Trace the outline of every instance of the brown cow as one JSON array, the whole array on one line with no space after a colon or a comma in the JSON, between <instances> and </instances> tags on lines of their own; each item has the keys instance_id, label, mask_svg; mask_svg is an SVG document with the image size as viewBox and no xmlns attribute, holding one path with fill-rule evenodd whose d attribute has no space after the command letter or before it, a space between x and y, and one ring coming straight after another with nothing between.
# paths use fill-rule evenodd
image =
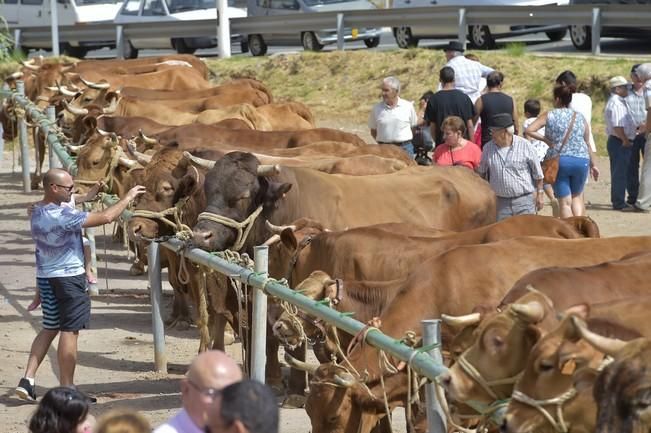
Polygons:
<instances>
[{"instance_id":1,"label":"brown cow","mask_svg":"<svg viewBox=\"0 0 651 433\"><path fill-rule=\"evenodd\" d=\"M418 271L411 274L407 279L390 282L344 282L344 296L357 299L361 289L368 293L360 299L374 300L373 306L387 306L379 317L383 333L401 339L409 329L418 333L421 320L439 317L443 311L450 314L466 314L475 304L486 303L497 305L499 299L516 280L531 270L555 264L575 266L617 259L632 251L651 248L651 237L561 240L536 237L522 237L488 244L457 247L424 263ZM357 382L358 378L341 374L341 369L331 364L323 364L317 370L306 405L314 433L329 431L357 432L358 424L349 424L350 420L358 421L363 417L372 419L364 427L372 427L382 414L378 350L365 346L352 354L349 359L357 371L369 370L365 383L375 395L370 404L368 394ZM406 375L398 374L385 378L385 387L392 407L405 400ZM468 271L468 260L472 260L472 272ZM333 383L346 384L343 388L336 387ZM396 297L387 305L392 295ZM374 307L366 305L367 311Z\"/></svg>"},{"instance_id":2,"label":"brown cow","mask_svg":"<svg viewBox=\"0 0 651 433\"><path fill-rule=\"evenodd\" d=\"M65 74L67 79L78 84L85 84L89 87L102 88L107 86L112 89L128 86L158 89L190 90L195 89L205 89L211 87L211 84L206 80L201 72L193 68L181 67L176 67L154 72L130 75L116 74L110 74L101 69L97 70L91 68L80 73L74 72L69 72Z\"/></svg>"},{"instance_id":3,"label":"brown cow","mask_svg":"<svg viewBox=\"0 0 651 433\"><path fill-rule=\"evenodd\" d=\"M643 276L643 269L648 269L651 259L651 254L638 254L621 260L583 268L550 268L537 270L522 277L505 296L500 304L501 312L483 320L476 332L477 339L464 354L465 362L473 367L478 374L486 380L500 383L488 391L460 364L455 364L442 380L455 400L465 402L472 400L478 407L492 404L496 399L510 395L515 380L507 380L516 377L523 369L530 350L540 337L556 325L557 321L553 307L563 309L582 302L604 302L614 299L648 294L651 285ZM620 257L610 256L611 261L636 250L645 251L649 248L639 245L627 250L620 250ZM515 308L509 305L517 300L517 305L528 304L530 308ZM534 286L536 290L532 292L528 287ZM609 260L604 256L601 261ZM562 266L571 266L566 262ZM529 332L530 327L536 331Z\"/></svg>"},{"instance_id":4,"label":"brown cow","mask_svg":"<svg viewBox=\"0 0 651 433\"><path fill-rule=\"evenodd\" d=\"M194 99L202 99L213 96L219 96L225 92L229 93L245 85L266 95L263 105L273 102L273 98L269 89L261 82L257 80L248 78L241 78L219 84L221 85L206 89L185 91L169 90L159 90L147 88L125 87L120 91L123 96L138 98L142 100L172 100L181 98Z\"/></svg>"}]
</instances>

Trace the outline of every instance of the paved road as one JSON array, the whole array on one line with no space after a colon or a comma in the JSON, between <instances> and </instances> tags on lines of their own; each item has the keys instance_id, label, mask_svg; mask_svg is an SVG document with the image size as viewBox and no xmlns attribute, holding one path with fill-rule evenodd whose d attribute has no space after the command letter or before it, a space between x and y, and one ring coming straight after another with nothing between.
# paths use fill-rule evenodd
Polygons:
<instances>
[{"instance_id":1,"label":"paved road","mask_svg":"<svg viewBox=\"0 0 651 433\"><path fill-rule=\"evenodd\" d=\"M563 40L556 42L550 42L543 33L499 40L498 47L502 48L511 43L524 43L528 52L553 55L562 55L583 56L590 55L590 53L577 51L573 46L568 36ZM638 60L642 57L651 57L651 47L648 41L640 41L627 39L603 38L601 46L602 56L613 57L634 58ZM382 35L380 45L372 50L392 50L398 48L390 31L386 30ZM269 47L268 55L301 51L303 47L298 46L273 46ZM87 58L115 58L115 50L103 49L92 51L88 54ZM425 48L437 49L447 43L447 40L427 40L421 42L419 46ZM174 53L172 50L144 50L140 52L140 57ZM217 49L197 50L196 54L203 57L217 57ZM362 42L346 43L345 50L369 49ZM251 55L241 53L239 44L232 44L232 56ZM324 51L331 51L337 49L333 44L324 48ZM30 52L30 56L46 53L40 52Z\"/></svg>"}]
</instances>

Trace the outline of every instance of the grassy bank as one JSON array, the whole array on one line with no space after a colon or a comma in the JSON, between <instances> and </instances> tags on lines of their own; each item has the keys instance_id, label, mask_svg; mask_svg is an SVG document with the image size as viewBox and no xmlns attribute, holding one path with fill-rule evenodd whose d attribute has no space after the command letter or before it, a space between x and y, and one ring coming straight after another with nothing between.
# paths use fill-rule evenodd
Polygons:
<instances>
[{"instance_id":1,"label":"grassy bank","mask_svg":"<svg viewBox=\"0 0 651 433\"><path fill-rule=\"evenodd\" d=\"M429 49L414 49L379 52L361 50L342 52L312 53L302 53L258 58L245 56L223 60L209 60L208 63L217 83L235 77L254 77L265 82L278 100L294 99L302 101L311 107L319 119L328 119L365 124L371 105L379 99L379 83L382 78L391 75L397 76L402 82L402 97L415 101L427 89L435 89L438 84L438 71L446 63L442 51ZM513 46L501 51L476 53L483 63L505 73L504 91L514 97L521 117L523 102L530 97L540 99L544 110L552 108L551 93L555 77L563 70L570 69L581 79L581 89L593 98L593 127L596 141L601 154L605 154L605 138L603 116L604 105L607 98L607 80L614 75L628 76L632 62L626 60L612 60L585 58L554 58L529 55Z\"/></svg>"}]
</instances>

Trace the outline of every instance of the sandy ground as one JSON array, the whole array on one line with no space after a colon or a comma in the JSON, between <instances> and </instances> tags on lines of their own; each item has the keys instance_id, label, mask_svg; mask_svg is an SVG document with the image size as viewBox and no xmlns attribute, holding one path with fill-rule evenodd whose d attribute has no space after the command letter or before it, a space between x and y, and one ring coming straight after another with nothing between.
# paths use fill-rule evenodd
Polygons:
<instances>
[{"instance_id":1,"label":"sandy ground","mask_svg":"<svg viewBox=\"0 0 651 433\"><path fill-rule=\"evenodd\" d=\"M198 348L197 331L193 328L184 331L166 330L166 347L169 371L166 375L153 372L153 345L151 331L151 310L145 277L129 277L128 272L129 264L122 246L111 241L110 229L105 237L99 228L97 238L100 260L100 295L93 298L92 330L81 334L79 342L79 359L76 376L80 389L97 397L99 403L91 409L96 416L112 408L125 407L141 411L154 425L158 425L177 411L180 406L178 382ZM25 432L27 422L35 406L13 398L13 390L23 373L31 342L40 327L40 311L28 313L26 308L33 297L35 277L33 248L25 210L26 204L38 200L42 193L23 194L19 165L12 173L12 154L6 151L0 167L0 336L0 430L4 432ZM650 215L610 211L607 159L601 158L602 180L588 184L589 215L598 222L603 236L649 234L651 226ZM55 373L58 369L55 350L51 349L40 369L37 378L37 392L41 397L48 388L58 385ZM310 430L309 419L302 409L282 409L281 414L281 432L306 432ZM235 359L241 359L239 344L226 348ZM400 417L395 417L396 432L406 431ZM168 307L172 291L166 286L165 302ZM108 261L108 289L105 280L105 261ZM550 214L551 210L547 205L543 213Z\"/></svg>"}]
</instances>

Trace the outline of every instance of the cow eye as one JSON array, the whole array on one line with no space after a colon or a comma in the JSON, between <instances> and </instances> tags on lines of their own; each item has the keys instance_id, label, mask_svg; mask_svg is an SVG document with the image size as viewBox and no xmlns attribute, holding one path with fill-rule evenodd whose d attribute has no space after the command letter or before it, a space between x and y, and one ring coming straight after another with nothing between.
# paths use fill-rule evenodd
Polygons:
<instances>
[{"instance_id":1,"label":"cow eye","mask_svg":"<svg viewBox=\"0 0 651 433\"><path fill-rule=\"evenodd\" d=\"M90 163L93 163L91 164L95 166L97 165L102 161L98 160L94 160Z\"/></svg>"},{"instance_id":2,"label":"cow eye","mask_svg":"<svg viewBox=\"0 0 651 433\"><path fill-rule=\"evenodd\" d=\"M541 361L539 365L539 370L542 372L548 372L554 369L555 368L553 363L549 361Z\"/></svg>"},{"instance_id":3,"label":"cow eye","mask_svg":"<svg viewBox=\"0 0 651 433\"><path fill-rule=\"evenodd\" d=\"M327 418L327 422L330 424L336 424L338 420L339 417L336 415L332 415Z\"/></svg>"}]
</instances>

